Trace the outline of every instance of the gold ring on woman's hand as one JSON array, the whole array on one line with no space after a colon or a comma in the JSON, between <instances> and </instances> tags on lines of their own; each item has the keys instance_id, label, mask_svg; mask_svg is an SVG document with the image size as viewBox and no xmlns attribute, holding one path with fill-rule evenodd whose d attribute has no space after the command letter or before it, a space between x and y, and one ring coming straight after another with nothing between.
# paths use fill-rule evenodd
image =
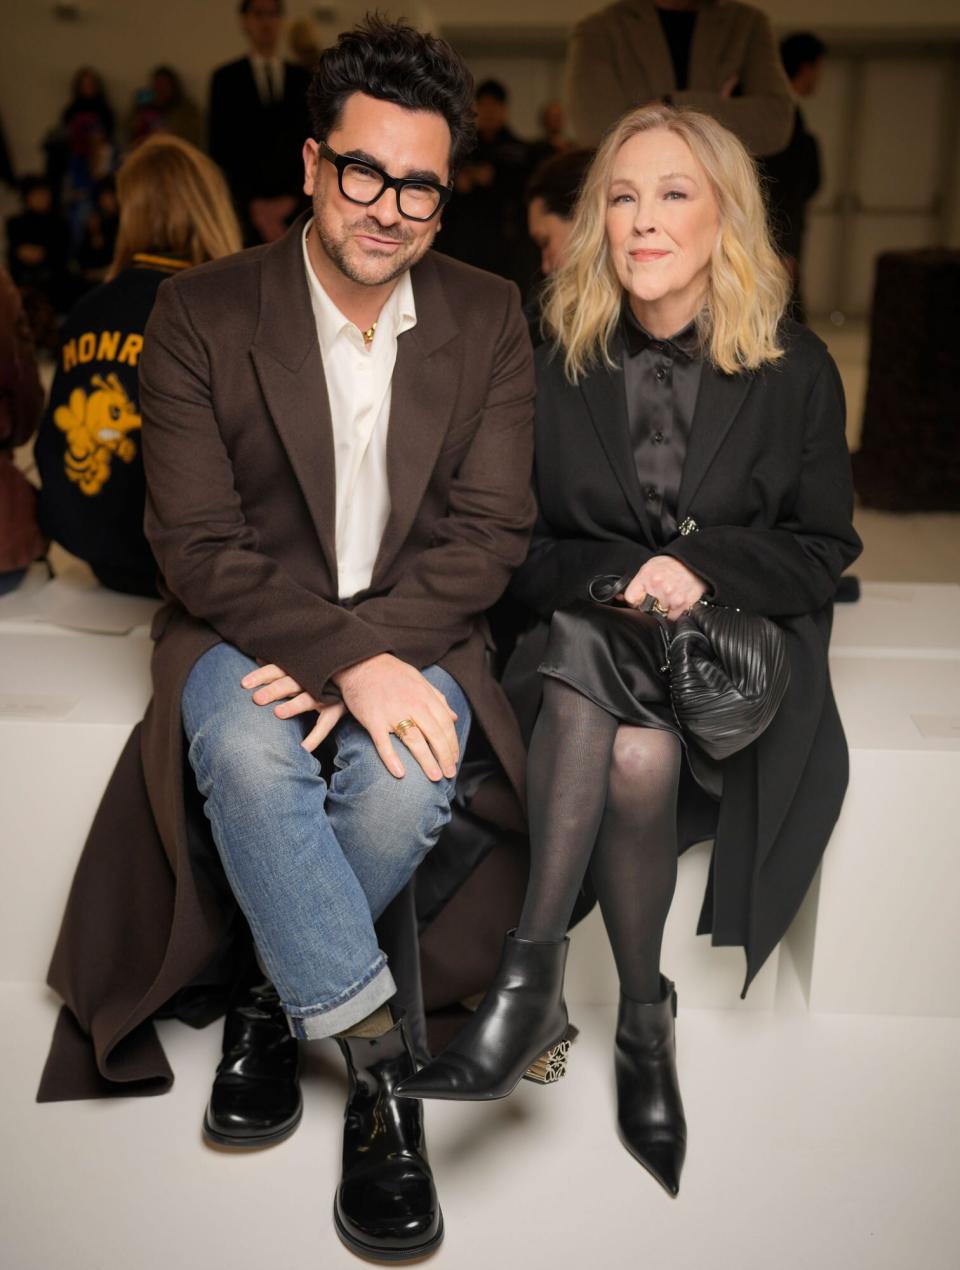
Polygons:
<instances>
[{"instance_id":1,"label":"gold ring on woman's hand","mask_svg":"<svg viewBox=\"0 0 960 1270\"><path fill-rule=\"evenodd\" d=\"M403 719L393 727L394 732L399 739L403 740L407 732L418 727L414 719L408 717Z\"/></svg>"},{"instance_id":2,"label":"gold ring on woman's hand","mask_svg":"<svg viewBox=\"0 0 960 1270\"><path fill-rule=\"evenodd\" d=\"M652 611L657 614L663 616L667 616L669 611L668 607L664 606L659 599L655 599L652 606Z\"/></svg>"}]
</instances>

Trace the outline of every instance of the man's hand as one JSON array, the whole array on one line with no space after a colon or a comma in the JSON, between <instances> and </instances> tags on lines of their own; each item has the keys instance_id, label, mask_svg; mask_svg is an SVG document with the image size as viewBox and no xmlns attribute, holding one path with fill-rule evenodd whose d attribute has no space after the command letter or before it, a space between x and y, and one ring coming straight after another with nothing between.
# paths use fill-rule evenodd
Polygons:
<instances>
[{"instance_id":1,"label":"man's hand","mask_svg":"<svg viewBox=\"0 0 960 1270\"><path fill-rule=\"evenodd\" d=\"M340 671L332 677L341 690L346 708L368 732L385 766L397 778L404 777L404 769L393 749L389 736L403 720L412 719L417 726L406 731L401 739L431 781L456 777L459 748L453 723L457 717L440 691L432 686L419 671L389 654L380 654Z\"/></svg>"},{"instance_id":2,"label":"man's hand","mask_svg":"<svg viewBox=\"0 0 960 1270\"><path fill-rule=\"evenodd\" d=\"M322 743L347 712L343 703L328 705L320 703L302 689L300 685L275 664L269 664L252 671L241 680L241 686L246 689L256 689L252 699L259 706L266 706L278 701L282 703L275 706L274 713L279 719L287 719L309 711L317 711L318 721L301 743L302 748L312 752Z\"/></svg>"},{"instance_id":3,"label":"man's hand","mask_svg":"<svg viewBox=\"0 0 960 1270\"><path fill-rule=\"evenodd\" d=\"M703 596L707 588L703 580L674 558L667 556L652 556L642 567L619 598L632 607L639 607L646 595L653 595L668 611L667 616L672 620L676 620Z\"/></svg>"}]
</instances>

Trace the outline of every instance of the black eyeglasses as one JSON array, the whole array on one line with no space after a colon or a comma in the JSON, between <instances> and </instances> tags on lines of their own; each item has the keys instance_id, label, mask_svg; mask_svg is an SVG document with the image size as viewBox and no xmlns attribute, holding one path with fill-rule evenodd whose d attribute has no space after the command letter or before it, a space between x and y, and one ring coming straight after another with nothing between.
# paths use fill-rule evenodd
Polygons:
<instances>
[{"instance_id":1,"label":"black eyeglasses","mask_svg":"<svg viewBox=\"0 0 960 1270\"><path fill-rule=\"evenodd\" d=\"M392 188L396 194L398 210L405 218L417 221L428 221L447 203L452 193L452 188L421 178L393 178L374 164L349 156L340 155L321 140L318 144L319 153L337 168L340 193L350 201L365 206L370 206L379 199L387 188Z\"/></svg>"}]
</instances>

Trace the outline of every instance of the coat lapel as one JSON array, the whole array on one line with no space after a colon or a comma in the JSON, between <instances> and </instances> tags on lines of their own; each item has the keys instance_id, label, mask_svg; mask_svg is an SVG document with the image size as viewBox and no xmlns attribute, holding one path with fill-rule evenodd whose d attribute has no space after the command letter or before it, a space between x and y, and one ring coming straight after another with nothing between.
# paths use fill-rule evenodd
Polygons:
<instances>
[{"instance_id":1,"label":"coat lapel","mask_svg":"<svg viewBox=\"0 0 960 1270\"><path fill-rule=\"evenodd\" d=\"M630 7L632 11L635 25L631 33L631 41L635 50L633 62L642 69L647 81L642 90L638 84L637 106L648 100L655 100L678 89L671 56L662 24L658 16L655 4L650 0L631 0Z\"/></svg>"},{"instance_id":2,"label":"coat lapel","mask_svg":"<svg viewBox=\"0 0 960 1270\"><path fill-rule=\"evenodd\" d=\"M335 588L338 580L335 543L336 481L332 424L327 389L304 267L301 240L308 213L298 219L283 238L266 250L262 258L259 320L250 352L271 419L285 447L308 508Z\"/></svg>"},{"instance_id":3,"label":"coat lapel","mask_svg":"<svg viewBox=\"0 0 960 1270\"><path fill-rule=\"evenodd\" d=\"M419 510L444 439L456 399L463 357L459 329L452 309L440 282L430 253L410 271L417 316L416 326L399 336L391 392L391 406L387 445L387 469L391 506L370 584L376 590L406 539Z\"/></svg>"},{"instance_id":4,"label":"coat lapel","mask_svg":"<svg viewBox=\"0 0 960 1270\"><path fill-rule=\"evenodd\" d=\"M619 367L612 369L601 365L581 381L580 388L602 447L627 500L642 526L646 539L652 543L651 529L637 475L635 457L632 449L626 403L623 373Z\"/></svg>"},{"instance_id":5,"label":"coat lapel","mask_svg":"<svg viewBox=\"0 0 960 1270\"><path fill-rule=\"evenodd\" d=\"M678 497L677 522L682 522L688 514L692 502L715 456L731 427L753 382L754 376L750 374L727 375L717 372L705 359L699 393L694 412Z\"/></svg>"}]
</instances>

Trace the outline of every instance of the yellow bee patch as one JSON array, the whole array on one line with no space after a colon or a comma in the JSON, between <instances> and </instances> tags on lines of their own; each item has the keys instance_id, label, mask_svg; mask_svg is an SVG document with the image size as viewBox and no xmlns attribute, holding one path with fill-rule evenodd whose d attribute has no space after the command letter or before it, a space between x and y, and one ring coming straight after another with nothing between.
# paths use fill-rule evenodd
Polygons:
<instances>
[{"instance_id":1,"label":"yellow bee patch","mask_svg":"<svg viewBox=\"0 0 960 1270\"><path fill-rule=\"evenodd\" d=\"M97 495L110 477L113 456L130 463L137 453L137 446L128 434L141 427L141 416L115 373L104 376L94 375L91 380L92 390L88 393L79 387L71 391L68 404L57 407L53 415L56 425L65 433L68 447L64 465L68 478L79 486L82 493L89 496Z\"/></svg>"}]
</instances>

